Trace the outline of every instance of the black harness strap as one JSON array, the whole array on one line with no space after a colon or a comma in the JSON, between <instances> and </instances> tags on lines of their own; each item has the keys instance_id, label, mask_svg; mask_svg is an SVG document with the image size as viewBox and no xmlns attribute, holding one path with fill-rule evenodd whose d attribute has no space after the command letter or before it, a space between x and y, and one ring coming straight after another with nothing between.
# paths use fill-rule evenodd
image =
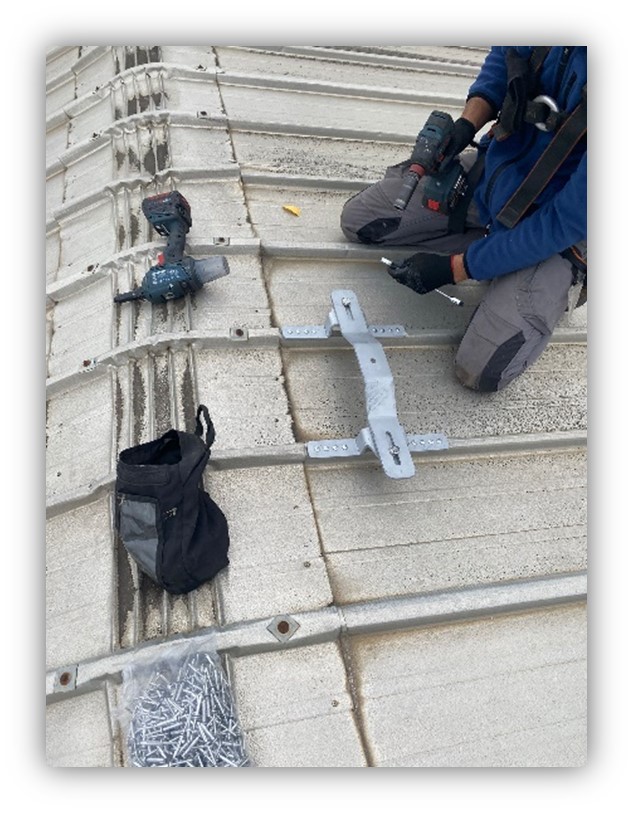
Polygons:
<instances>
[{"instance_id":1,"label":"black harness strap","mask_svg":"<svg viewBox=\"0 0 633 813\"><path fill-rule=\"evenodd\" d=\"M538 89L538 80L541 68L552 46L535 46L529 57L522 57L512 48L506 52L507 90L498 119L494 127L494 136L496 140L503 140L519 129L525 119L529 104L529 100L535 95Z\"/></svg>"},{"instance_id":2,"label":"black harness strap","mask_svg":"<svg viewBox=\"0 0 633 813\"><path fill-rule=\"evenodd\" d=\"M530 68L534 75L536 81L544 62L552 48L552 46L535 46L532 51L530 58Z\"/></svg>"},{"instance_id":3,"label":"black harness strap","mask_svg":"<svg viewBox=\"0 0 633 813\"><path fill-rule=\"evenodd\" d=\"M569 116L561 126L552 140L523 182L505 205L497 217L498 221L508 228L513 228L518 222L542 191L572 150L587 132L587 94L585 85L582 101Z\"/></svg>"}]
</instances>

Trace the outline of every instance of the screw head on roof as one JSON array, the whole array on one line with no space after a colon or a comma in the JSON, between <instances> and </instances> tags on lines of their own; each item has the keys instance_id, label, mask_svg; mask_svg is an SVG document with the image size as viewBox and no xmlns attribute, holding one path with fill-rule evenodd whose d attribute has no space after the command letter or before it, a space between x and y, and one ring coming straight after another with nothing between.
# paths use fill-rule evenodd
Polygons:
<instances>
[{"instance_id":1,"label":"screw head on roof","mask_svg":"<svg viewBox=\"0 0 633 813\"><path fill-rule=\"evenodd\" d=\"M299 628L299 624L290 615L279 615L272 619L267 628L280 642L285 642L291 638Z\"/></svg>"},{"instance_id":2,"label":"screw head on roof","mask_svg":"<svg viewBox=\"0 0 633 813\"><path fill-rule=\"evenodd\" d=\"M77 674L77 667L75 664L74 666L61 669L56 673L55 680L55 690L59 692L73 692L76 686Z\"/></svg>"}]
</instances>

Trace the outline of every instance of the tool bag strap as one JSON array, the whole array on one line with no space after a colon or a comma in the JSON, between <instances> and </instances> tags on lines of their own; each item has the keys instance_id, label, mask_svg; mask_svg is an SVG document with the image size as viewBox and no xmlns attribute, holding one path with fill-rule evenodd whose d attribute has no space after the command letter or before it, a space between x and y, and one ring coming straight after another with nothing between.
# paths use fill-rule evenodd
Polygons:
<instances>
[{"instance_id":1,"label":"tool bag strap","mask_svg":"<svg viewBox=\"0 0 633 813\"><path fill-rule=\"evenodd\" d=\"M208 410L207 407L201 404L198 407L196 415L196 421L195 434L202 438L203 432L203 426L199 416L203 415L206 425L206 432L204 441L207 449L211 447L215 440L215 429Z\"/></svg>"},{"instance_id":2,"label":"tool bag strap","mask_svg":"<svg viewBox=\"0 0 633 813\"><path fill-rule=\"evenodd\" d=\"M523 182L507 202L497 217L498 222L510 229L516 225L536 199L579 141L587 134L587 90L584 86L582 96L582 100L561 126L552 140Z\"/></svg>"}]
</instances>

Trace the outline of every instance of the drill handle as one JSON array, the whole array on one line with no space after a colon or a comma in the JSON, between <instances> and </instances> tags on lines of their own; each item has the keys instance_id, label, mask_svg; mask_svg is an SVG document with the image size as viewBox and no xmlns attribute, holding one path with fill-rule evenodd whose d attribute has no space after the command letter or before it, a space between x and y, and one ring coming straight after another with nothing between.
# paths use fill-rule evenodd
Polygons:
<instances>
[{"instance_id":1,"label":"drill handle","mask_svg":"<svg viewBox=\"0 0 633 813\"><path fill-rule=\"evenodd\" d=\"M165 262L176 264L183 259L186 235L192 224L190 207L188 202L180 192L174 191L148 197L142 201L142 211L156 231L168 240L164 254Z\"/></svg>"},{"instance_id":2,"label":"drill handle","mask_svg":"<svg viewBox=\"0 0 633 813\"><path fill-rule=\"evenodd\" d=\"M167 243L163 253L164 255L164 263L167 264L171 263L176 264L180 262L184 255L185 244L188 227L180 220L173 220L168 227Z\"/></svg>"}]
</instances>

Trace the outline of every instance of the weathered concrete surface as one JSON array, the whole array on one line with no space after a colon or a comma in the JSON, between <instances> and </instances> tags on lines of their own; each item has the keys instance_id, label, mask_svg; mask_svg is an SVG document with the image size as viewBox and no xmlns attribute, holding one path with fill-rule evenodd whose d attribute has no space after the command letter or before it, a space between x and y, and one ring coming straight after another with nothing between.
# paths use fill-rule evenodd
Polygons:
<instances>
[{"instance_id":1,"label":"weathered concrete surface","mask_svg":"<svg viewBox=\"0 0 633 813\"><path fill-rule=\"evenodd\" d=\"M64 700L49 706L46 711L46 761L49 767L89 768L100 767L114 767L113 746L111 734L111 711L108 707L107 697L105 691L99 691Z\"/></svg>"},{"instance_id":2,"label":"weathered concrete surface","mask_svg":"<svg viewBox=\"0 0 633 813\"><path fill-rule=\"evenodd\" d=\"M584 607L579 606L398 634L352 641L351 653L362 718L371 747L373 764L384 767L582 767L586 760L586 639Z\"/></svg>"},{"instance_id":3,"label":"weathered concrete surface","mask_svg":"<svg viewBox=\"0 0 633 813\"><path fill-rule=\"evenodd\" d=\"M491 459L433 461L432 456L418 458L416 478L386 483L379 464L362 467L311 468L309 472L310 492L337 604L378 599L384 597L447 590L475 584L497 583L586 569L586 461L584 453L502 455Z\"/></svg>"},{"instance_id":4,"label":"weathered concrete surface","mask_svg":"<svg viewBox=\"0 0 633 813\"><path fill-rule=\"evenodd\" d=\"M207 480L211 492L225 511L229 524L232 541L230 552L231 567L217 577L224 623L317 609L331 604L332 596L324 561L321 553L310 493L301 467L289 466L281 468L256 468L214 473Z\"/></svg>"},{"instance_id":5,"label":"weathered concrete surface","mask_svg":"<svg viewBox=\"0 0 633 813\"><path fill-rule=\"evenodd\" d=\"M114 573L114 541L109 529L111 508L108 499L100 499L50 520L47 526L46 547L46 668L57 668L106 653L111 649L114 623L112 597Z\"/></svg>"},{"instance_id":6,"label":"weathered concrete surface","mask_svg":"<svg viewBox=\"0 0 633 813\"><path fill-rule=\"evenodd\" d=\"M453 369L455 349L447 347L388 349L386 353L394 379L399 418L406 431L415 433L444 432L449 439L522 433L547 432L586 428L586 388L584 376L579 376L586 363L586 348L580 345L563 345L551 344L542 356L512 387L483 396L463 388L454 376ZM284 352L290 398L293 405L297 435L304 440L355 436L366 424L364 381L352 350L324 350L319 352L292 349Z\"/></svg>"},{"instance_id":7,"label":"weathered concrete surface","mask_svg":"<svg viewBox=\"0 0 633 813\"><path fill-rule=\"evenodd\" d=\"M233 664L234 687L242 722L255 764L272 767L365 767L366 759L352 711L352 706L343 659L336 645L329 644L303 649L245 657Z\"/></svg>"}]
</instances>

